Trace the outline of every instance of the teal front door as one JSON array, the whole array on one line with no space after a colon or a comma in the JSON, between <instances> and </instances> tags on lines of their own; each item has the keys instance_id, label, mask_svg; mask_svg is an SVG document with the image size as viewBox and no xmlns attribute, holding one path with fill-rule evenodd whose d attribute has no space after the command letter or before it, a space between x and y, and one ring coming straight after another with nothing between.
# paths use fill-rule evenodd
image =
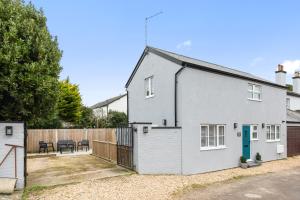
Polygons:
<instances>
[{"instance_id":1,"label":"teal front door","mask_svg":"<svg viewBox=\"0 0 300 200\"><path fill-rule=\"evenodd\" d=\"M250 159L250 126L248 125L244 125L242 129L242 147L243 155L246 159Z\"/></svg>"}]
</instances>

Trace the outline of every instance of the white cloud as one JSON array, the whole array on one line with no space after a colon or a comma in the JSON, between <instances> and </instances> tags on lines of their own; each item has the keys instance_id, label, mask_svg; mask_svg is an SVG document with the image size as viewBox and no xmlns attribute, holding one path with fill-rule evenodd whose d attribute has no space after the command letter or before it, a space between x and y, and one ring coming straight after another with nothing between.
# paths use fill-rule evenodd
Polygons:
<instances>
[{"instance_id":1,"label":"white cloud","mask_svg":"<svg viewBox=\"0 0 300 200\"><path fill-rule=\"evenodd\" d=\"M178 48L176 49L188 48L192 46L192 41L191 40L187 40L183 42L178 44L176 47Z\"/></svg>"},{"instance_id":2,"label":"white cloud","mask_svg":"<svg viewBox=\"0 0 300 200\"><path fill-rule=\"evenodd\" d=\"M255 58L254 58L250 64L250 66L254 67L255 66L264 60L265 59L261 57L257 57Z\"/></svg>"},{"instance_id":3,"label":"white cloud","mask_svg":"<svg viewBox=\"0 0 300 200\"><path fill-rule=\"evenodd\" d=\"M287 71L288 74L294 74L295 71L300 70L300 60L286 60L281 64L284 66L284 70Z\"/></svg>"}]
</instances>

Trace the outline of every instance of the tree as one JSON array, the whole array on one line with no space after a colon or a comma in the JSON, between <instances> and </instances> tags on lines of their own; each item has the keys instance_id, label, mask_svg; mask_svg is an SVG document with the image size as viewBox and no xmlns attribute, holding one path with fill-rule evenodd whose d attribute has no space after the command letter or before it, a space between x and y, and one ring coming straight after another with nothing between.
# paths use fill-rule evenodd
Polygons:
<instances>
[{"instance_id":1,"label":"tree","mask_svg":"<svg viewBox=\"0 0 300 200\"><path fill-rule=\"evenodd\" d=\"M60 82L59 87L58 109L58 114L60 119L66 122L69 122L75 124L77 123L81 116L81 108L82 104L81 102L81 98L78 85L70 83L69 78L67 78L67 79Z\"/></svg>"},{"instance_id":2,"label":"tree","mask_svg":"<svg viewBox=\"0 0 300 200\"><path fill-rule=\"evenodd\" d=\"M32 4L26 4L20 0L0 0L0 120L18 120L31 121L32 125L34 120L50 117L54 112L58 94L59 74L61 70L60 61L62 54L58 47L57 38L50 35L46 25L46 18L41 10L36 10Z\"/></svg>"},{"instance_id":3,"label":"tree","mask_svg":"<svg viewBox=\"0 0 300 200\"><path fill-rule=\"evenodd\" d=\"M82 106L81 109L81 116L78 122L78 127L83 128L93 128L95 124L94 117L92 109L84 106Z\"/></svg>"},{"instance_id":4,"label":"tree","mask_svg":"<svg viewBox=\"0 0 300 200\"><path fill-rule=\"evenodd\" d=\"M113 128L123 126L127 126L128 122L127 116L124 112L110 111L109 112L107 118L107 124L106 126L110 128Z\"/></svg>"}]
</instances>

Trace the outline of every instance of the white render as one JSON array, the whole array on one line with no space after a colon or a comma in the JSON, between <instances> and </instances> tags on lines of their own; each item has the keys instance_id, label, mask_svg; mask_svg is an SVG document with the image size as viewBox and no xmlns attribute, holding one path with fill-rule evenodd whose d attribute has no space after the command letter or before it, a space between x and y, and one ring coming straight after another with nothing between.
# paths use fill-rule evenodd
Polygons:
<instances>
[{"instance_id":1,"label":"white render","mask_svg":"<svg viewBox=\"0 0 300 200\"><path fill-rule=\"evenodd\" d=\"M181 139L181 129L155 129L152 125L146 124L143 125L139 124L132 124L137 130L134 134L134 160L135 170L142 174L181 174L181 151L180 147ZM148 126L148 133L143 133L143 127Z\"/></svg>"},{"instance_id":2,"label":"white render","mask_svg":"<svg viewBox=\"0 0 300 200\"><path fill-rule=\"evenodd\" d=\"M24 146L24 124L22 123L6 123L0 122L0 162L2 161L11 147L4 145L7 144L11 144L15 145ZM17 183L16 188L19 189L23 189L25 184L24 179L25 181L24 172L24 148L17 148ZM14 151L9 154L9 155L0 168L0 178L2 177L11 178L15 178L14 157L15 159ZM6 136L5 131L5 127L7 126L12 126L13 128L13 135L11 136Z\"/></svg>"},{"instance_id":3,"label":"white render","mask_svg":"<svg viewBox=\"0 0 300 200\"><path fill-rule=\"evenodd\" d=\"M277 72L276 72L275 76L275 80L277 84L282 85L284 85L285 87L286 83L286 72L284 71L279 71Z\"/></svg>"},{"instance_id":4,"label":"white render","mask_svg":"<svg viewBox=\"0 0 300 200\"><path fill-rule=\"evenodd\" d=\"M100 107L94 108L93 107L93 112L95 116L96 117L101 118L106 117L109 111L114 111L123 112L127 114L127 95L124 95L124 96L112 102Z\"/></svg>"},{"instance_id":5,"label":"white render","mask_svg":"<svg viewBox=\"0 0 300 200\"><path fill-rule=\"evenodd\" d=\"M138 137L134 152L136 168L139 173L178 173L177 157L168 157L164 148L180 149L180 174L192 174L212 171L235 167L239 166L239 159L242 154L242 138L238 133L242 131L242 125L258 125L258 140L250 142L250 154L252 160L258 151L262 156L263 161L286 158L286 89L275 84L269 84L262 81L248 80L203 70L186 67L178 74L177 85L177 126L181 127L180 131L181 135L180 142L174 144L174 138L177 133L172 135L173 129L155 129L155 133L150 132L149 135L143 135L140 129L137 130ZM148 51L142 61L127 87L129 103L129 122L151 122L153 126L162 126L163 119L167 119L167 126L175 126L175 102L175 74L182 66L153 52ZM225 125L225 147L206 150L200 149L200 124L218 124ZM270 125L280 125L280 141L270 142L266 140L266 126ZM248 100L248 84L255 84L261 86L262 92L261 101ZM153 75L154 96L150 98L145 98L144 80ZM160 150L168 163L161 163L159 170L150 163L152 158L163 160L157 155ZM218 70L219 66L199 61L204 65ZM277 145L283 145L284 151L281 155L277 153ZM156 149L150 149L156 137ZM234 129L234 123L237 123L238 127ZM141 156L141 152L147 152L147 154ZM165 135L173 136L169 138ZM172 145L177 144L177 148Z\"/></svg>"},{"instance_id":6,"label":"white render","mask_svg":"<svg viewBox=\"0 0 300 200\"><path fill-rule=\"evenodd\" d=\"M300 77L294 77L293 80L293 92L300 94Z\"/></svg>"},{"instance_id":7,"label":"white render","mask_svg":"<svg viewBox=\"0 0 300 200\"><path fill-rule=\"evenodd\" d=\"M300 95L299 97L291 95L288 94L287 96L287 100L288 98L290 102L290 105L288 109L295 111L298 110L299 112L300 108Z\"/></svg>"}]
</instances>

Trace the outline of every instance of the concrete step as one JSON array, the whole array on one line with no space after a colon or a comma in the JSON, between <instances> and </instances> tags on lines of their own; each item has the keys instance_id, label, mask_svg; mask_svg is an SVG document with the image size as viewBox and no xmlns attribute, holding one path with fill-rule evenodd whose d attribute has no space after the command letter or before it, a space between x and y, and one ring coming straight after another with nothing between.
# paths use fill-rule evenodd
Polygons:
<instances>
[{"instance_id":1,"label":"concrete step","mask_svg":"<svg viewBox=\"0 0 300 200\"><path fill-rule=\"evenodd\" d=\"M247 161L248 167L255 167L260 165L260 163L257 163L251 160L252 161Z\"/></svg>"},{"instance_id":2,"label":"concrete step","mask_svg":"<svg viewBox=\"0 0 300 200\"><path fill-rule=\"evenodd\" d=\"M0 194L12 194L14 191L16 184L17 179L13 178L4 178L0 177Z\"/></svg>"}]
</instances>

